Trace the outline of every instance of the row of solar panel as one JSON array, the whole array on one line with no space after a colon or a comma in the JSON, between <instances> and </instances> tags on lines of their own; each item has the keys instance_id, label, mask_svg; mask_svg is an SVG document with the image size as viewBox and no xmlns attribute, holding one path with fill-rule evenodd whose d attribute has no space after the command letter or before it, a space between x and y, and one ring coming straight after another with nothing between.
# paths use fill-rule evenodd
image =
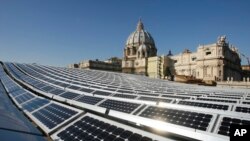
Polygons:
<instances>
[{"instance_id":1,"label":"row of solar panel","mask_svg":"<svg viewBox=\"0 0 250 141\"><path fill-rule=\"evenodd\" d=\"M6 72L1 72L1 78L0 76L1 81L3 84L9 95L18 107L25 112L25 114L29 116L29 118L30 118L44 130L44 132L48 133L54 130L59 126L64 123L80 114L80 110L66 106L60 104L55 102L51 102L50 100L37 96L31 92L26 90L21 87L8 76L4 73Z\"/></svg>"},{"instance_id":2,"label":"row of solar panel","mask_svg":"<svg viewBox=\"0 0 250 141\"><path fill-rule=\"evenodd\" d=\"M223 110L228 110L230 109L230 105L217 104L211 103L206 103L190 101L186 102L187 101L181 101L177 103L179 104L193 106L201 107L205 108L209 108ZM94 104L93 105L97 103L103 99L98 98L94 98L89 96L80 97L80 98L75 100L80 101L85 103L92 104ZM160 101L166 102L170 102L172 100L166 99L155 98L149 97L140 97L139 99L143 100ZM72 93L68 92L68 93L64 95L64 94L62 95L63 97L68 99L72 99L78 96L80 96L79 95ZM127 97L127 95L121 94L116 94L113 96L119 95L119 97ZM86 97L87 97L87 99L83 98ZM99 91L97 92L101 92L103 91ZM239 111L241 110L237 110L237 112ZM84 87L83 89L85 89ZM130 94L129 96L131 96Z\"/></svg>"},{"instance_id":3,"label":"row of solar panel","mask_svg":"<svg viewBox=\"0 0 250 141\"><path fill-rule=\"evenodd\" d=\"M223 105L207 103L195 102L191 101L187 102L185 101L181 101L177 103L180 104L185 105L198 106L196 107L210 108L223 110L227 110L229 109L228 107L230 106L226 105ZM80 99L76 101L79 101L91 104L95 104L97 103L99 98L97 98L93 99L93 97L85 96L80 98L78 98ZM75 95L77 94L71 93L67 93L65 96L65 98L71 99L77 96ZM118 108L113 108L114 109L115 110L119 110L123 112L131 113L133 111L127 111L126 109ZM240 112L248 113L247 112L245 107L244 109L246 110L239 110L240 107L237 107L238 110L235 111ZM106 106L105 108L110 108L111 110L112 108L113 107ZM87 97L87 100L84 99L84 97ZM99 106L105 107L102 104ZM110 104L114 105L113 103ZM89 100L90 99L92 100Z\"/></svg>"},{"instance_id":4,"label":"row of solar panel","mask_svg":"<svg viewBox=\"0 0 250 141\"><path fill-rule=\"evenodd\" d=\"M18 106L31 118L41 128L47 133L50 133L56 130L58 127L79 115L82 111L71 107L60 104L56 102L50 101L35 95L21 87L5 74L2 71L0 74L0 79L2 83L8 85L4 85L6 89L10 90L9 87L17 86L16 87L15 91L10 91L9 90L9 94L13 99ZM114 136L120 132L127 131L123 133L124 138L128 136L130 140L134 140L149 141L154 139L163 140L167 140L167 139L153 134L129 127L122 128L126 126L121 124L113 122L114 125L109 127L107 122L103 127L108 130L105 132L100 132L99 138L107 140L116 139L122 139L122 137L118 138L119 137ZM73 140L81 137L73 135L76 130L60 130L67 134L63 135L62 137L60 132L60 138L63 140ZM84 115L84 120L86 123L85 125L92 128L92 131L94 131L94 127L91 123L93 118L89 116L95 116L88 113L88 116ZM91 129L82 125L78 125L80 130L78 132L79 134L82 130L84 134ZM81 135L84 140L88 140L96 138L93 136L85 136ZM105 136L104 133L115 130L120 129L113 133L113 135L109 135ZM97 125L100 126L100 123L104 123L107 119L102 118ZM58 136L57 138L53 138L54 140L58 140ZM133 133L135 129L138 132ZM96 135L99 134L96 130ZM146 135L150 136L150 138L145 136ZM125 134L129 132L129 135ZM118 128L116 125L119 124ZM73 122L79 121L77 120ZM70 134L66 133L70 132ZM94 117L98 118L97 116ZM98 138L95 139L98 140Z\"/></svg>"},{"instance_id":5,"label":"row of solar panel","mask_svg":"<svg viewBox=\"0 0 250 141\"><path fill-rule=\"evenodd\" d=\"M199 127L199 125L196 127L194 125L194 128L197 128L197 127L202 128L202 127ZM110 107L112 107L116 105L112 105L111 103ZM190 123L189 125L191 125ZM118 107L118 109L119 109L119 108ZM185 123L186 123L186 122L185 121ZM175 124L176 124L176 123L175 122ZM205 128L203 128L203 129L204 129Z\"/></svg>"},{"instance_id":6,"label":"row of solar panel","mask_svg":"<svg viewBox=\"0 0 250 141\"><path fill-rule=\"evenodd\" d=\"M215 97L216 98L225 98L232 99L230 98L235 99L244 99L245 95L244 97L245 93L236 93L239 95L234 94L234 95L232 94L228 96L225 97L225 93L214 93L207 95L207 93L202 93L202 95L200 94L193 94L187 93L183 93L181 94L177 94L178 99L179 98L184 98L185 100L185 97L181 97L181 95L185 96L189 95L190 97L190 95L195 96L212 97L211 98ZM117 90L117 92L123 92L125 93L129 91L130 90ZM150 96L157 96L157 94L153 94ZM163 95L166 97L169 95Z\"/></svg>"}]
</instances>

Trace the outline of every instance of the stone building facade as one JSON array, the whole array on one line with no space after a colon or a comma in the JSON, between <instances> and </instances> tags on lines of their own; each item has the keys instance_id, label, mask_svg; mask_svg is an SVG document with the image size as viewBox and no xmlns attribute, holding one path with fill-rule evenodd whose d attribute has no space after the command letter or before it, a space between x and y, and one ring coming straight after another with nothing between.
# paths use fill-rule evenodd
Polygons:
<instances>
[{"instance_id":1,"label":"stone building facade","mask_svg":"<svg viewBox=\"0 0 250 141\"><path fill-rule=\"evenodd\" d=\"M213 44L203 45L198 46L197 51L192 53L188 50L186 50L182 53L178 55L172 56L171 59L173 59L175 63L174 65L176 72L177 75L181 75L192 76L199 79L206 80L224 81L229 79L232 80L238 80L238 81L242 79L241 72L241 60L239 56L238 49L229 44L226 40L226 36L222 36L218 38L217 42Z\"/></svg>"},{"instance_id":2,"label":"stone building facade","mask_svg":"<svg viewBox=\"0 0 250 141\"><path fill-rule=\"evenodd\" d=\"M120 72L122 71L121 66L121 62L122 60L116 57L113 57L107 60L107 61L91 60L86 60L79 62L81 63L76 64L72 64L68 65L69 68L73 68L88 69L102 70L109 71Z\"/></svg>"},{"instance_id":3,"label":"stone building facade","mask_svg":"<svg viewBox=\"0 0 250 141\"><path fill-rule=\"evenodd\" d=\"M157 56L148 58L148 62L147 67L148 65L147 69L148 77L153 78L166 79L164 78L169 77L175 74L174 62L173 61L168 55L163 55L161 56Z\"/></svg>"}]
</instances>

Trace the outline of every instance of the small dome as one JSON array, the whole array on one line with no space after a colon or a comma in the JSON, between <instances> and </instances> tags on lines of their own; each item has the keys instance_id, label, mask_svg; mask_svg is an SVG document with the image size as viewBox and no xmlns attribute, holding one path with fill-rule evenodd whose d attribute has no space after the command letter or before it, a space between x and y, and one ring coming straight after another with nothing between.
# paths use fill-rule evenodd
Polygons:
<instances>
[{"instance_id":1,"label":"small dome","mask_svg":"<svg viewBox=\"0 0 250 141\"><path fill-rule=\"evenodd\" d=\"M127 40L126 45L127 46L138 44L144 44L142 43L148 44L152 44L150 45L155 46L154 40L150 34L150 33L145 30L144 31L144 26L142 22L141 21L140 19L137 25L137 28L135 32L131 33Z\"/></svg>"}]
</instances>

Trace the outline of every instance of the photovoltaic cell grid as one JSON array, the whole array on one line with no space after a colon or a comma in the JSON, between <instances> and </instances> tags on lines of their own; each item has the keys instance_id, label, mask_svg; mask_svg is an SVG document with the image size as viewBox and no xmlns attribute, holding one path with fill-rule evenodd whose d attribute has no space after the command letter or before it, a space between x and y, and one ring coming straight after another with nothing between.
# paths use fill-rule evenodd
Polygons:
<instances>
[{"instance_id":1,"label":"photovoltaic cell grid","mask_svg":"<svg viewBox=\"0 0 250 141\"><path fill-rule=\"evenodd\" d=\"M31 94L27 92L25 93L24 93L16 97L15 98L16 101L20 104L21 104L35 97Z\"/></svg>"},{"instance_id":2,"label":"photovoltaic cell grid","mask_svg":"<svg viewBox=\"0 0 250 141\"><path fill-rule=\"evenodd\" d=\"M13 95L11 96L15 97L24 93L25 93L27 92L23 89L18 89L18 90L11 92L10 95Z\"/></svg>"},{"instance_id":3,"label":"photovoltaic cell grid","mask_svg":"<svg viewBox=\"0 0 250 141\"><path fill-rule=\"evenodd\" d=\"M206 131L213 116L209 114L200 113L194 112L185 111L181 110L177 110L165 108L155 107L151 106L147 108L139 115L142 117L151 118L149 119L154 119L170 123L188 127L197 129L201 130Z\"/></svg>"},{"instance_id":4,"label":"photovoltaic cell grid","mask_svg":"<svg viewBox=\"0 0 250 141\"><path fill-rule=\"evenodd\" d=\"M27 111L31 112L49 103L49 100L46 99L36 98L32 100L27 102L28 103L25 103L22 105L23 109L27 110Z\"/></svg>"},{"instance_id":5,"label":"photovoltaic cell grid","mask_svg":"<svg viewBox=\"0 0 250 141\"><path fill-rule=\"evenodd\" d=\"M77 112L73 110L53 103L39 110L34 112L32 115L35 117L48 128L51 129L55 127L66 120L70 118L76 114L77 114Z\"/></svg>"},{"instance_id":6,"label":"photovoltaic cell grid","mask_svg":"<svg viewBox=\"0 0 250 141\"><path fill-rule=\"evenodd\" d=\"M132 99L134 99L138 96L132 95L120 94L116 94L112 96L117 97L118 97Z\"/></svg>"},{"instance_id":7,"label":"photovoltaic cell grid","mask_svg":"<svg viewBox=\"0 0 250 141\"><path fill-rule=\"evenodd\" d=\"M156 101L169 103L173 100L169 99L157 98L151 97L145 97L143 96L138 99L140 100L149 101L153 101L158 102Z\"/></svg>"},{"instance_id":8,"label":"photovoltaic cell grid","mask_svg":"<svg viewBox=\"0 0 250 141\"><path fill-rule=\"evenodd\" d=\"M250 101L243 101L242 104L249 104L250 106Z\"/></svg>"},{"instance_id":9,"label":"photovoltaic cell grid","mask_svg":"<svg viewBox=\"0 0 250 141\"><path fill-rule=\"evenodd\" d=\"M250 120L245 120L237 118L227 117L223 117L221 121L220 122L220 123L217 133L223 135L229 136L230 132L230 127L232 124L241 125L250 125Z\"/></svg>"},{"instance_id":10,"label":"photovoltaic cell grid","mask_svg":"<svg viewBox=\"0 0 250 141\"><path fill-rule=\"evenodd\" d=\"M111 95L111 93L103 91L96 91L92 94L99 95L107 96Z\"/></svg>"},{"instance_id":11,"label":"photovoltaic cell grid","mask_svg":"<svg viewBox=\"0 0 250 141\"><path fill-rule=\"evenodd\" d=\"M59 96L69 99L73 99L81 95L76 93L70 92L66 92L62 94Z\"/></svg>"},{"instance_id":12,"label":"photovoltaic cell grid","mask_svg":"<svg viewBox=\"0 0 250 141\"><path fill-rule=\"evenodd\" d=\"M113 100L112 100L109 99L105 101L98 105L101 107L104 107L105 108L114 110L127 113L130 113L136 109L140 104L133 103L121 101Z\"/></svg>"},{"instance_id":13,"label":"photovoltaic cell grid","mask_svg":"<svg viewBox=\"0 0 250 141\"><path fill-rule=\"evenodd\" d=\"M232 103L236 103L238 102L234 100L222 99L217 99L203 98L199 98L198 96L197 100L208 101L221 102Z\"/></svg>"},{"instance_id":14,"label":"photovoltaic cell grid","mask_svg":"<svg viewBox=\"0 0 250 141\"><path fill-rule=\"evenodd\" d=\"M85 116L80 120L76 122L72 125L68 127L64 130L58 133L57 135L61 140L68 141L76 140L89 141L102 141L100 140L109 141L126 141L124 140L133 141L152 141L154 140L150 138L137 133L133 133L132 131L124 129L125 128L118 127L109 123L93 118L94 117Z\"/></svg>"},{"instance_id":15,"label":"photovoltaic cell grid","mask_svg":"<svg viewBox=\"0 0 250 141\"><path fill-rule=\"evenodd\" d=\"M236 106L236 107L235 111L238 112L246 113L250 113L250 107L248 107Z\"/></svg>"},{"instance_id":16,"label":"photovoltaic cell grid","mask_svg":"<svg viewBox=\"0 0 250 141\"><path fill-rule=\"evenodd\" d=\"M89 104L94 105L101 101L102 100L104 99L102 98L95 97L89 96L85 96L81 97L78 99L75 100L77 101Z\"/></svg>"},{"instance_id":17,"label":"photovoltaic cell grid","mask_svg":"<svg viewBox=\"0 0 250 141\"><path fill-rule=\"evenodd\" d=\"M188 101L179 101L178 104L183 105L193 106L205 108L208 108L222 110L228 110L228 107L230 106L226 105L217 104L205 103L198 102Z\"/></svg>"},{"instance_id":18,"label":"photovoltaic cell grid","mask_svg":"<svg viewBox=\"0 0 250 141\"><path fill-rule=\"evenodd\" d=\"M55 89L49 92L50 93L56 95L58 95L64 93L65 91L61 89Z\"/></svg>"}]
</instances>

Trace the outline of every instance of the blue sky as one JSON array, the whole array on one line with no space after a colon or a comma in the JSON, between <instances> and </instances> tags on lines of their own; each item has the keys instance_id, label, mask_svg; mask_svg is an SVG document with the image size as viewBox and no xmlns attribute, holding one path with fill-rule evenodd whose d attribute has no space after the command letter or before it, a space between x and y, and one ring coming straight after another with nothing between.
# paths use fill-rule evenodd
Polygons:
<instances>
[{"instance_id":1,"label":"blue sky","mask_svg":"<svg viewBox=\"0 0 250 141\"><path fill-rule=\"evenodd\" d=\"M146 30L150 32L154 39L158 50L158 55L166 54L170 48L175 55L187 48L194 52L199 44L205 44L214 43L219 35L227 35L228 41L239 48L239 51L250 57L250 1L246 0L0 0L0 60L5 61L11 61L27 63L38 63L46 65L65 66L68 64L87 59L94 59L98 58L104 60L112 56L122 57L126 39L130 33L134 31L139 18L141 17ZM243 64L247 63L244 58Z\"/></svg>"}]
</instances>

